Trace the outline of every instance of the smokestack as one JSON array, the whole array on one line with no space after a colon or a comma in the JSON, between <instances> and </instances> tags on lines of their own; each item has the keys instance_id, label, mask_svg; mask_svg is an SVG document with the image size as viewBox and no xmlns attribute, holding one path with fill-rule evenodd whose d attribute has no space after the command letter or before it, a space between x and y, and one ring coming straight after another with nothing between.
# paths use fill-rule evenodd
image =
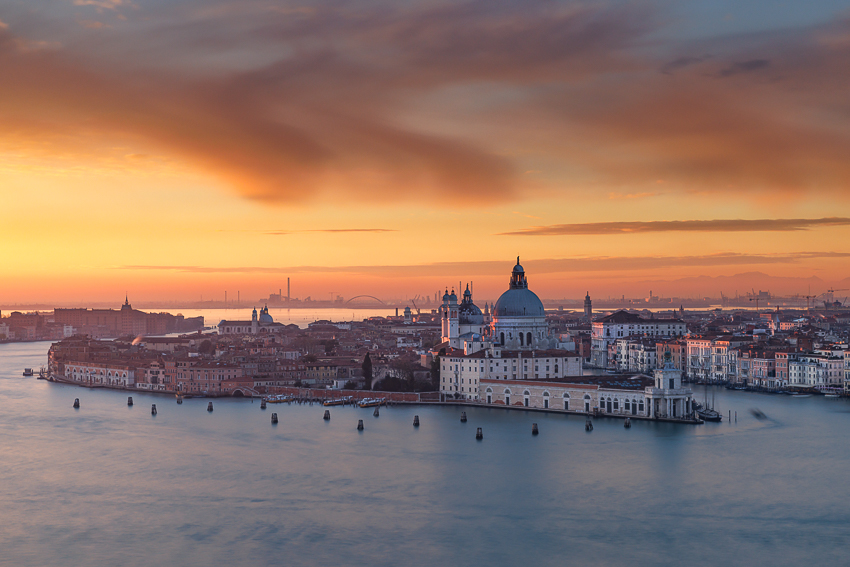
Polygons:
<instances>
[{"instance_id":1,"label":"smokestack","mask_svg":"<svg viewBox=\"0 0 850 567\"><path fill-rule=\"evenodd\" d=\"M241 300L241 292L239 291L237 291L237 305Z\"/></svg>"},{"instance_id":2,"label":"smokestack","mask_svg":"<svg viewBox=\"0 0 850 567\"><path fill-rule=\"evenodd\" d=\"M290 301L291 297L290 292L290 279L288 276L287 281L287 301Z\"/></svg>"},{"instance_id":3,"label":"smokestack","mask_svg":"<svg viewBox=\"0 0 850 567\"><path fill-rule=\"evenodd\" d=\"M225 291L224 294L225 298L224 296L225 303L227 303L227 291Z\"/></svg>"}]
</instances>

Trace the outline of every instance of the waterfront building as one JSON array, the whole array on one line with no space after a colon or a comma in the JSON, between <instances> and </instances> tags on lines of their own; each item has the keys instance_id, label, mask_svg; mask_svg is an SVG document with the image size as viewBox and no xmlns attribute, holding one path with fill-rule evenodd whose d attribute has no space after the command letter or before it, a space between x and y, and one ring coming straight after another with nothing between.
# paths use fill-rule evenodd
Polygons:
<instances>
[{"instance_id":1,"label":"waterfront building","mask_svg":"<svg viewBox=\"0 0 850 567\"><path fill-rule=\"evenodd\" d=\"M838 356L830 354L796 353L789 357L789 386L825 388L840 388L844 387L845 361L844 356Z\"/></svg>"},{"instance_id":2,"label":"waterfront building","mask_svg":"<svg viewBox=\"0 0 850 567\"><path fill-rule=\"evenodd\" d=\"M459 304L455 293L445 292L439 312L441 319L442 343L432 349L432 354L441 356L440 377L440 390L443 394L474 400L480 399L479 386L483 378L524 380L561 378L581 374L581 357L573 351L574 343L561 341L559 336L550 333L542 303L536 294L529 289L525 271L518 258L512 270L508 288L491 308L483 312L473 303L471 290L467 287Z\"/></svg>"},{"instance_id":3,"label":"waterfront building","mask_svg":"<svg viewBox=\"0 0 850 567\"><path fill-rule=\"evenodd\" d=\"M652 379L644 375L611 375L609 376L578 376L566 377L559 380L498 380L486 378L481 380L479 387L479 396L481 401L486 404L557 410L588 414L631 415L648 417L648 405L646 401L646 390L652 383Z\"/></svg>"},{"instance_id":4,"label":"waterfront building","mask_svg":"<svg viewBox=\"0 0 850 567\"><path fill-rule=\"evenodd\" d=\"M612 357L612 345L617 339L638 336L662 338L683 337L687 332L687 325L680 319L645 319L635 314L621 310L592 322L591 366L601 368L613 367L615 363Z\"/></svg>"},{"instance_id":5,"label":"waterfront building","mask_svg":"<svg viewBox=\"0 0 850 567\"><path fill-rule=\"evenodd\" d=\"M615 340L614 366L618 372L632 372L649 374L657 368L657 344L654 339L644 338L623 338Z\"/></svg>"},{"instance_id":6,"label":"waterfront building","mask_svg":"<svg viewBox=\"0 0 850 567\"><path fill-rule=\"evenodd\" d=\"M100 362L70 362L64 365L64 379L88 386L122 387L126 388L135 386L137 368L122 363Z\"/></svg>"},{"instance_id":7,"label":"waterfront building","mask_svg":"<svg viewBox=\"0 0 850 567\"><path fill-rule=\"evenodd\" d=\"M221 320L218 326L218 332L220 335L243 334L253 334L268 333L278 331L286 326L279 323L275 323L266 305L258 313L256 308L253 309L251 321L235 321Z\"/></svg>"},{"instance_id":8,"label":"waterfront building","mask_svg":"<svg viewBox=\"0 0 850 567\"><path fill-rule=\"evenodd\" d=\"M56 325L73 328L76 333L97 337L138 336L149 334L163 334L178 331L191 331L203 328L203 317L185 318L181 315L173 315L169 313L148 313L132 308L127 296L125 302L119 310L110 309L60 308L54 309L53 319Z\"/></svg>"},{"instance_id":9,"label":"waterfront building","mask_svg":"<svg viewBox=\"0 0 850 567\"><path fill-rule=\"evenodd\" d=\"M678 419L693 419L693 393L690 388L682 387L682 372L674 366L671 355L667 352L664 357L664 366L655 371L654 384L645 388L645 392L649 407L649 417L655 418Z\"/></svg>"},{"instance_id":10,"label":"waterfront building","mask_svg":"<svg viewBox=\"0 0 850 567\"><path fill-rule=\"evenodd\" d=\"M555 349L550 350L514 351L503 350L496 346L468 353L454 349L448 350L441 356L440 377L440 392L471 400L481 400L479 386L483 380L541 380L580 376L582 371L581 359L575 352Z\"/></svg>"},{"instance_id":11,"label":"waterfront building","mask_svg":"<svg viewBox=\"0 0 850 567\"><path fill-rule=\"evenodd\" d=\"M486 404L556 410L597 415L636 416L651 418L689 421L694 419L693 392L681 384L682 372L672 365L672 360L668 355L663 368L655 370L655 378L642 374L628 374L597 376L570 376L558 379L542 380L529 380L481 378L478 385L480 401Z\"/></svg>"}]
</instances>

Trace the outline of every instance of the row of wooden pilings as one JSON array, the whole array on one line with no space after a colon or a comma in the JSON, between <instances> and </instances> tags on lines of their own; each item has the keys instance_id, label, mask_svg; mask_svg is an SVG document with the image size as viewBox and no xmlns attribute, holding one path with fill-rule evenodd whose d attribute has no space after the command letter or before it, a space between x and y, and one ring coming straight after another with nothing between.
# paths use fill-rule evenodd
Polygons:
<instances>
[{"instance_id":1,"label":"row of wooden pilings","mask_svg":"<svg viewBox=\"0 0 850 567\"><path fill-rule=\"evenodd\" d=\"M593 430L593 424L590 417L586 418L585 429L588 433ZM475 438L479 440L483 439L483 431L481 427L477 427ZM538 435L539 431L538 424L533 422L532 427L532 435ZM271 418L271 423L276 425L279 421L277 413L272 413ZM357 423L357 430L362 432L365 428L362 418ZM415 414L413 422L413 427L419 427L420 423L419 416ZM460 422L467 423L467 416L465 411L461 413ZM80 408L80 399L76 397L73 406L76 410ZM325 410L323 420L330 421L330 410ZM212 400L207 405L207 412L213 412L214 408ZM630 428L631 424L630 420L627 416L624 423L624 428ZM157 409L156 404L152 404L151 415L157 415ZM379 417L379 406L376 406L372 416ZM127 402L127 406L133 406L133 399L130 395ZM260 409L266 409L266 400L262 399ZM178 396L177 401L178 404L182 403L182 396Z\"/></svg>"},{"instance_id":2,"label":"row of wooden pilings","mask_svg":"<svg viewBox=\"0 0 850 567\"><path fill-rule=\"evenodd\" d=\"M73 405L73 408L80 409L81 406L79 398L75 398ZM151 409L151 415L157 415L157 408L156 404L152 404ZM132 396L129 396L127 402L127 407L132 407L134 403ZM209 402L207 408L207 412L214 412L213 402ZM177 404L182 404L183 401L182 396L177 396ZM265 407L264 403L262 407Z\"/></svg>"}]
</instances>

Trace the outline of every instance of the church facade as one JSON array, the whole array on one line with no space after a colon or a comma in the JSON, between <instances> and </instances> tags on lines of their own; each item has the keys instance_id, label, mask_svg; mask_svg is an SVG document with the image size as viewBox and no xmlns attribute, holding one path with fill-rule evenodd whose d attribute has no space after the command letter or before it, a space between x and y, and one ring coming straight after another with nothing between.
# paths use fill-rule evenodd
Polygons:
<instances>
[{"instance_id":1,"label":"church facade","mask_svg":"<svg viewBox=\"0 0 850 567\"><path fill-rule=\"evenodd\" d=\"M492 307L486 304L483 312L473 303L471 290L467 287L460 302L455 294L446 291L440 310L443 342L431 350L440 356L440 391L444 396L498 406L514 406L597 415L626 416L694 422L693 392L681 385L681 371L676 370L669 356L663 368L656 370L654 377L641 373L597 376L582 376L582 360L572 343L563 343L549 333L542 301L529 289L525 271L518 260L512 271L509 286ZM659 334L680 331L677 321L654 321L651 330ZM593 313L587 295L586 317Z\"/></svg>"},{"instance_id":2,"label":"church facade","mask_svg":"<svg viewBox=\"0 0 850 567\"><path fill-rule=\"evenodd\" d=\"M480 400L479 385L483 379L523 380L556 378L581 374L581 359L574 351L574 342L564 343L550 334L543 305L537 295L529 289L524 269L518 260L511 273L508 290L503 293L492 307L486 305L484 312L473 303L471 290L467 287L460 302L454 292L446 290L440 310L442 325L442 343L435 348L435 353L442 351L440 389L442 393L471 400Z\"/></svg>"},{"instance_id":3,"label":"church facade","mask_svg":"<svg viewBox=\"0 0 850 567\"><path fill-rule=\"evenodd\" d=\"M253 309L251 321L234 321L222 320L218 325L218 334L222 335L243 334L257 334L273 332L279 330L285 326L275 322L269 313L267 305L258 312L256 308Z\"/></svg>"}]
</instances>

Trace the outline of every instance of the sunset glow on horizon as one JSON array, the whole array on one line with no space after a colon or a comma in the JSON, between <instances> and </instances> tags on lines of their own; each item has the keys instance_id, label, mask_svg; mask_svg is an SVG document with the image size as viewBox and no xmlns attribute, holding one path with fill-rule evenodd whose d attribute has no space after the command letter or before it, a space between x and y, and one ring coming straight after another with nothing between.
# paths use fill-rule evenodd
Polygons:
<instances>
[{"instance_id":1,"label":"sunset glow on horizon","mask_svg":"<svg viewBox=\"0 0 850 567\"><path fill-rule=\"evenodd\" d=\"M666 295L715 295L766 289L786 295L850 288L850 103L846 74L850 64L850 13L845 3L681 2L349 2L55 0L34 4L0 0L0 179L5 225L0 304L101 302L184 300L267 297L293 280L292 296L327 300L332 294L410 297L473 281L479 298L498 297L519 254L535 290L542 298Z\"/></svg>"}]
</instances>

